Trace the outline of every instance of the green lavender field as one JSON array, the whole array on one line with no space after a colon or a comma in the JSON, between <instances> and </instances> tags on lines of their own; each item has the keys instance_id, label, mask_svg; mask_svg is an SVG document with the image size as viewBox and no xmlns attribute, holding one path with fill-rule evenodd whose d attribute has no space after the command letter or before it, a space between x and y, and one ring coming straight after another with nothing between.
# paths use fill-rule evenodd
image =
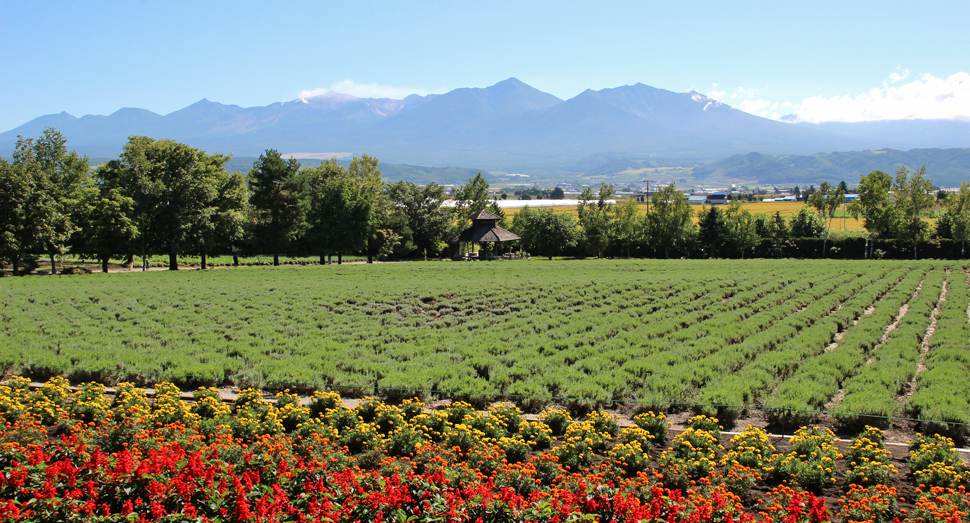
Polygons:
<instances>
[{"instance_id":1,"label":"green lavender field","mask_svg":"<svg viewBox=\"0 0 970 523\"><path fill-rule=\"evenodd\" d=\"M530 261L490 263L422 262L366 265L244 268L63 277L7 278L0 280L0 358L7 370L40 378L61 374L77 381L148 383L164 379L191 386L229 384L300 390L328 387L358 395L447 397L486 401L507 397L528 409L582 401L598 406L620 401L663 410L689 408L730 421L754 407L783 422L804 423L826 410L846 424L885 423L889 417L910 417L953 423L970 423L970 397L964 383L970 370L968 267L957 262L758 260L624 260Z\"/></svg>"}]
</instances>

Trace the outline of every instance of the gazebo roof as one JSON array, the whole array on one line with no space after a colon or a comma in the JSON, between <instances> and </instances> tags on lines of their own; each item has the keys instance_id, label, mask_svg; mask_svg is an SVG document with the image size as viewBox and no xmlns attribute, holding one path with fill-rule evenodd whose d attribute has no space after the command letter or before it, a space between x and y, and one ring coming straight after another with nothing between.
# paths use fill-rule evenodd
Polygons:
<instances>
[{"instance_id":1,"label":"gazebo roof","mask_svg":"<svg viewBox=\"0 0 970 523\"><path fill-rule=\"evenodd\" d=\"M488 210L483 210L471 217L472 222L479 220L498 220L502 218Z\"/></svg>"},{"instance_id":2,"label":"gazebo roof","mask_svg":"<svg viewBox=\"0 0 970 523\"><path fill-rule=\"evenodd\" d=\"M496 225L496 223L501 217L487 210L483 210L471 217L473 225L450 239L451 243L460 242L502 242L520 240L519 236L507 230Z\"/></svg>"},{"instance_id":3,"label":"gazebo roof","mask_svg":"<svg viewBox=\"0 0 970 523\"><path fill-rule=\"evenodd\" d=\"M519 236L505 229L493 224L478 223L473 225L459 234L451 238L451 243L460 242L502 242L520 240Z\"/></svg>"}]
</instances>

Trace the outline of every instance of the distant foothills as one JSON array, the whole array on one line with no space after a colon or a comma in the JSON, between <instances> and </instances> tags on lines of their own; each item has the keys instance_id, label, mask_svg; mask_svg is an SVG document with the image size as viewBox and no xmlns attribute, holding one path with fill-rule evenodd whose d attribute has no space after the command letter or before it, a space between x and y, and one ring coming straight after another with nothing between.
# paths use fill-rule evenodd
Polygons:
<instances>
[{"instance_id":1,"label":"distant foothills","mask_svg":"<svg viewBox=\"0 0 970 523\"><path fill-rule=\"evenodd\" d=\"M18 136L39 136L48 126L60 130L71 148L94 159L116 157L132 134L173 139L200 149L253 160L269 147L309 161L367 153L382 158L388 177L443 183L467 180L469 171L513 171L531 175L530 181L574 179L585 176L602 176L666 166L688 166L696 179L740 179L768 184L816 182L825 179L852 179L876 169L892 172L899 164L914 168L925 165L938 185L956 185L970 175L970 122L954 120L908 120L850 123L790 123L753 116L695 92L677 93L640 84L580 93L566 101L511 78L486 88L461 88L441 95L411 95L401 100L363 98L332 92L305 99L247 108L203 100L164 116L138 108L123 108L108 116L87 115L78 118L65 112L40 117L0 135L0 155L9 159Z\"/></svg>"}]
</instances>

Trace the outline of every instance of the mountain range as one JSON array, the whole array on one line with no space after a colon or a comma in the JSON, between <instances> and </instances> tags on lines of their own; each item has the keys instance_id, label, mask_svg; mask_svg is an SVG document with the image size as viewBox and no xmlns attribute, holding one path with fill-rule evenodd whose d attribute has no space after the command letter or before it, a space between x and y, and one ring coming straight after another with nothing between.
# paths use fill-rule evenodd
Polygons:
<instances>
[{"instance_id":1,"label":"mountain range","mask_svg":"<svg viewBox=\"0 0 970 523\"><path fill-rule=\"evenodd\" d=\"M913 171L922 166L927 168L927 176L936 186L957 187L962 182L970 179L970 148L935 149L914 149L907 151L888 149L827 153L799 156L772 156L755 153L736 155L692 169L691 174L695 182L730 179L758 180L762 182L781 185L812 184L825 180L834 183L844 179L851 187L858 183L860 176L878 170L894 175L897 168L903 166Z\"/></svg>"},{"instance_id":2,"label":"mountain range","mask_svg":"<svg viewBox=\"0 0 970 523\"><path fill-rule=\"evenodd\" d=\"M123 108L108 116L88 115L78 118L65 112L42 116L0 135L0 154L9 157L18 136L36 137L48 126L62 131L70 148L93 157L116 157L129 135L171 138L208 151L250 157L272 147L286 154L319 156L368 153L390 163L442 166L459 165L491 169L547 169L570 165L596 155L673 158L693 162L709 162L740 154L788 155L883 148L970 147L970 122L925 120L853 123L797 124L754 116L695 92L677 93L640 84L583 92L567 101L538 90L512 77L487 88L460 88L441 95L409 96L403 99L360 98L331 91L320 96L249 108L203 100L164 116L138 108Z\"/></svg>"}]
</instances>

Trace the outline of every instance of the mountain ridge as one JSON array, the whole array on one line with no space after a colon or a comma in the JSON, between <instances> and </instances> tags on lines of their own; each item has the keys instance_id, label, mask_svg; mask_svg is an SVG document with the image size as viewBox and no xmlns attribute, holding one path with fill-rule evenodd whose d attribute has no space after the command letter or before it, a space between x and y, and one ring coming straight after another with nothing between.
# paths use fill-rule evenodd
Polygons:
<instances>
[{"instance_id":1,"label":"mountain ridge","mask_svg":"<svg viewBox=\"0 0 970 523\"><path fill-rule=\"evenodd\" d=\"M404 98L362 98L333 91L267 106L243 107L203 99L165 115L138 108L122 108L107 116L87 115L78 118L65 112L42 116L0 135L0 154L10 155L18 134L32 138L51 125L62 132L73 150L99 157L117 155L131 134L174 139L213 152L256 157L266 149L367 153L393 163L424 165L478 165L488 169L554 168L600 153L686 157L708 161L751 152L769 155L789 155L844 150L893 148L970 146L970 122L945 121L916 124L818 125L781 122L752 115L693 91L678 93L640 83L597 90L588 89L565 101L512 77L485 88L461 88L435 95L410 95Z\"/></svg>"}]
</instances>

